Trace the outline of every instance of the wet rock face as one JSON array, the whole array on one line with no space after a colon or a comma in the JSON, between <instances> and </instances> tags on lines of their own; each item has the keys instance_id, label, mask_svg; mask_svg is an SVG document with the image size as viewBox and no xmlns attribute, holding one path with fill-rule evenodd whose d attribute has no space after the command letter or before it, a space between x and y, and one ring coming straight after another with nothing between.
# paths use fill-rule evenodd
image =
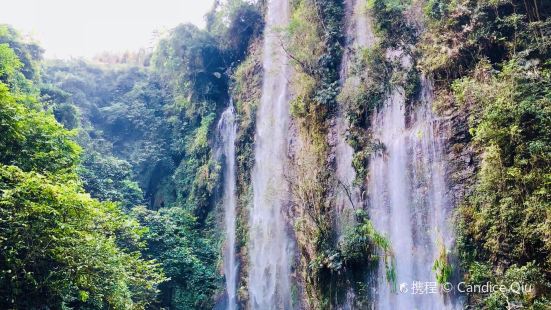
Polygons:
<instances>
[{"instance_id":1,"label":"wet rock face","mask_svg":"<svg viewBox=\"0 0 551 310\"><path fill-rule=\"evenodd\" d=\"M445 121L443 130L446 136L446 140L444 148L447 163L446 174L446 179L449 189L449 196L453 205L456 206L470 193L475 182L475 176L479 166L480 151L472 144L472 137L469 131L469 115L472 113L471 108L459 109L450 102L448 107L440 112Z\"/></svg>"}]
</instances>

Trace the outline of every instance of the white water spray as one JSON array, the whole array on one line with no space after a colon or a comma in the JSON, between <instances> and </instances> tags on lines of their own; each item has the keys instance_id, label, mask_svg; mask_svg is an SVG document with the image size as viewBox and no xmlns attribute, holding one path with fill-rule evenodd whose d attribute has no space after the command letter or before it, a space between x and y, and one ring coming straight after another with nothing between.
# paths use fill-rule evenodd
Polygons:
<instances>
[{"instance_id":1,"label":"white water spray","mask_svg":"<svg viewBox=\"0 0 551 310\"><path fill-rule=\"evenodd\" d=\"M226 286L226 292L228 299L226 309L231 310L237 309L236 293L238 268L236 257L236 183L235 160L235 145L237 126L235 119L235 112L232 101L230 99L230 105L222 114L218 126L218 130L222 145L222 151L225 159L224 168L224 190L223 199L225 232L226 238L224 253L223 257L224 261L224 271Z\"/></svg>"},{"instance_id":2,"label":"white water spray","mask_svg":"<svg viewBox=\"0 0 551 310\"><path fill-rule=\"evenodd\" d=\"M393 292L384 275L384 267L380 268L375 305L377 309L453 309L457 307L442 295L436 283L436 273L432 269L434 261L438 258L442 245L449 249L453 242L449 227L449 220L451 207L446 196L447 189L444 177L445 164L441 157L443 138L439 131L440 125L431 112L432 100L432 89L427 81L422 80L422 100L412 112L410 125L406 126L405 98L403 88L399 87L394 88L382 108L373 116L372 127L374 134L384 145L385 149L382 155L373 155L370 161L369 193L370 197L370 215L377 229L389 237L394 255L398 287L402 286L406 290ZM409 66L409 57L398 54L403 66Z\"/></svg>"},{"instance_id":3,"label":"white water spray","mask_svg":"<svg viewBox=\"0 0 551 310\"><path fill-rule=\"evenodd\" d=\"M291 242L286 230L286 222L282 212L288 197L288 189L284 174L287 158L289 114L287 75L288 71L288 60L279 40L277 29L286 25L289 17L289 9L287 0L268 0L263 57L263 67L264 71L262 97L258 112L255 145L255 165L252 172L253 204L250 216L250 238L249 247L250 257L249 282L250 306L254 309L291 309L290 278L290 269L292 257Z\"/></svg>"}]
</instances>

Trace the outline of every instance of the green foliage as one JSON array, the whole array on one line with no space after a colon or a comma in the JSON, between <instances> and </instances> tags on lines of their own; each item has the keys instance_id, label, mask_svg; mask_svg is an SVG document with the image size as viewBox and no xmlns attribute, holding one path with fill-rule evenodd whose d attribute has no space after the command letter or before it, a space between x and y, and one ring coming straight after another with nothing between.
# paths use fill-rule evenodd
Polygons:
<instances>
[{"instance_id":1,"label":"green foliage","mask_svg":"<svg viewBox=\"0 0 551 310\"><path fill-rule=\"evenodd\" d=\"M417 38L417 29L411 24L409 19L404 16L404 10L411 5L411 0L367 0L368 5L367 6L373 15L377 34L381 41L381 45L386 48L401 48L416 42Z\"/></svg>"},{"instance_id":2,"label":"green foliage","mask_svg":"<svg viewBox=\"0 0 551 310\"><path fill-rule=\"evenodd\" d=\"M74 105L67 103L62 103L60 104L56 104L54 110L53 108L53 113L56 120L60 123L67 129L71 130L79 127L78 110Z\"/></svg>"},{"instance_id":3,"label":"green foliage","mask_svg":"<svg viewBox=\"0 0 551 310\"><path fill-rule=\"evenodd\" d=\"M448 256L447 250L443 244L443 243L438 244L440 248L438 257L435 261L433 265L432 270L436 272L436 277L437 283L442 284L449 282L453 271L453 268L449 261Z\"/></svg>"},{"instance_id":4,"label":"green foliage","mask_svg":"<svg viewBox=\"0 0 551 310\"><path fill-rule=\"evenodd\" d=\"M383 258L385 263L387 280L395 290L396 286L396 276L394 266L394 261L390 242L387 238L376 231L368 217L366 212L362 210L356 210L356 218L357 222L354 227L348 230L345 234L343 241L340 245L340 249L344 261L348 264L363 264L367 261L380 259L378 253L382 253Z\"/></svg>"},{"instance_id":5,"label":"green foliage","mask_svg":"<svg viewBox=\"0 0 551 310\"><path fill-rule=\"evenodd\" d=\"M18 52L11 52L7 45L1 44L0 62L3 72L18 78L15 84L7 80L8 85L0 81L0 128L2 132L0 139L0 249L0 307L10 309L60 308L129 309L145 309L156 297L158 284L165 280L159 267L154 261L142 259L139 251L144 246L140 239L144 231L135 221L123 214L115 203L102 203L93 199L82 190L76 171L80 148L73 140L75 135L56 122L53 116L41 110L33 83L25 78L25 67L13 58ZM17 47L26 46L7 28L0 28L0 38L5 39L6 33L14 36L9 38Z\"/></svg>"},{"instance_id":6,"label":"green foliage","mask_svg":"<svg viewBox=\"0 0 551 310\"><path fill-rule=\"evenodd\" d=\"M509 289L506 293L496 292L490 294L484 302L485 306L489 309L501 309L515 306L530 309L540 310L547 309L551 302L548 296L544 297L538 296L537 290L543 290L548 291L551 287L538 268L534 268L533 263L529 263L521 267L515 264L511 266L507 270L503 276L496 279L496 284L503 285Z\"/></svg>"},{"instance_id":7,"label":"green foliage","mask_svg":"<svg viewBox=\"0 0 551 310\"><path fill-rule=\"evenodd\" d=\"M22 65L21 68L22 80L28 79L30 80L37 81L39 76L39 71L40 61L42 58L43 50L37 43L22 39L20 34L10 26L0 24L0 44L7 44L14 52Z\"/></svg>"},{"instance_id":8,"label":"green foliage","mask_svg":"<svg viewBox=\"0 0 551 310\"><path fill-rule=\"evenodd\" d=\"M217 37L224 55L226 63L242 62L247 54L249 47L259 36L262 33L264 25L263 17L261 12L259 6L242 0L230 0L222 3L216 2L216 7L207 14L207 28L209 32Z\"/></svg>"},{"instance_id":9,"label":"green foliage","mask_svg":"<svg viewBox=\"0 0 551 310\"><path fill-rule=\"evenodd\" d=\"M327 139L329 120L336 107L336 98L339 91L339 72L342 55L344 5L342 1L326 0L297 0L291 2L291 18L288 26L280 31L283 47L295 69L292 76L291 86L294 98L291 102L291 114L297 122L302 146L295 159L295 175L292 180L296 207L302 215L295 223L295 230L302 259L299 271L305 282L305 292L310 308L327 307L335 301L332 297L333 271L340 269L341 257L332 244L332 218L330 189L332 183L331 168L326 160L329 150Z\"/></svg>"},{"instance_id":10,"label":"green foliage","mask_svg":"<svg viewBox=\"0 0 551 310\"><path fill-rule=\"evenodd\" d=\"M13 50L11 49L7 43L2 43L4 44L0 44L0 60L1 58L0 67L0 81L6 84L14 78L14 76L22 66L22 64L17 56Z\"/></svg>"},{"instance_id":11,"label":"green foliage","mask_svg":"<svg viewBox=\"0 0 551 310\"><path fill-rule=\"evenodd\" d=\"M353 55L351 71L339 95L339 100L343 105L345 113L350 125L350 129L347 138L348 142L354 150L353 165L356 171L356 183L361 184L367 179L369 159L373 154L382 151L384 146L370 136L370 127L373 113L382 107L390 93L391 89L403 90L406 100L406 104L411 105L417 101L420 89L420 75L415 66L415 51L412 46L417 42L418 32L417 26L412 23L411 19L406 17L405 11L411 5L410 1L392 0L376 0L367 2L368 14L372 15L377 37L372 47L353 50ZM407 57L413 63L407 66L399 58Z\"/></svg>"},{"instance_id":12,"label":"green foliage","mask_svg":"<svg viewBox=\"0 0 551 310\"><path fill-rule=\"evenodd\" d=\"M82 165L79 169L79 175L81 176L85 190L93 195L93 197L103 201L111 201L120 202L123 209L127 211L137 205L143 204L143 193L137 182L133 181L132 172L132 167L127 161L119 159L115 157L102 155L95 152L91 152L83 155Z\"/></svg>"},{"instance_id":13,"label":"green foliage","mask_svg":"<svg viewBox=\"0 0 551 310\"><path fill-rule=\"evenodd\" d=\"M162 265L170 280L161 287L162 293L161 298L164 305L174 309L204 309L213 307L213 301L212 297L217 290L221 280L216 268L218 257L218 247L208 235L200 232L196 218L188 211L181 208L164 208L158 211L151 211L139 206L133 210L133 214L137 217L141 224L149 228L145 235L145 240L148 244L146 255L157 259Z\"/></svg>"},{"instance_id":14,"label":"green foliage","mask_svg":"<svg viewBox=\"0 0 551 310\"><path fill-rule=\"evenodd\" d=\"M355 53L354 65L352 69L352 74L356 75L360 80L359 86L349 80L345 85L340 97L346 109L348 118L352 127L368 128L370 121L370 117L375 110L381 107L384 100L384 95L389 91L391 72L391 67L384 54L384 50L378 44L372 48L367 48L360 50Z\"/></svg>"},{"instance_id":15,"label":"green foliage","mask_svg":"<svg viewBox=\"0 0 551 310\"><path fill-rule=\"evenodd\" d=\"M37 110L41 109L42 105L36 100L37 90L31 79L37 80L39 76L38 71L38 62L41 58L42 50L34 43L22 40L19 34L12 28L6 25L0 25L0 83L8 87L12 94L12 98L17 102L23 104L27 107Z\"/></svg>"},{"instance_id":16,"label":"green foliage","mask_svg":"<svg viewBox=\"0 0 551 310\"><path fill-rule=\"evenodd\" d=\"M213 233L215 197L220 181L220 166L212 151L214 126L223 107L228 103L228 75L245 56L250 42L260 34L263 22L257 6L241 1L229 1L209 15L208 32L189 25L178 26L161 39L151 58L151 68L142 68L126 65L103 66L80 61L48 63L40 96L46 101L58 120L68 128L77 125L80 130L77 139L84 147L79 173L87 190L98 199L119 202L126 210L134 213L151 230L146 236L149 249L142 250L146 255L161 262L170 280L161 286L161 300L156 306L176 309L211 308L222 283L216 269L219 256L217 235ZM142 203L159 212L134 207Z\"/></svg>"},{"instance_id":17,"label":"green foliage","mask_svg":"<svg viewBox=\"0 0 551 310\"><path fill-rule=\"evenodd\" d=\"M3 250L0 255L0 304L4 308L36 308L45 306L55 308L67 307L125 309L143 309L155 299L158 284L164 280L156 263L142 259L137 251L141 246L140 239L143 229L134 221L126 217L113 203L100 203L82 192L77 182L72 181L60 183L34 172L23 172L17 167L0 165L0 246Z\"/></svg>"},{"instance_id":18,"label":"green foliage","mask_svg":"<svg viewBox=\"0 0 551 310\"><path fill-rule=\"evenodd\" d=\"M549 186L551 141L548 136L551 126L551 83L548 59L550 55L550 7L548 2L480 1L444 1L432 0L424 6L429 28L421 42L420 49L423 54L420 64L424 71L434 75L443 95L440 100L449 101L465 113L470 113L469 124L473 147L482 153L480 166L476 173L476 182L458 209L457 243L463 268L468 271L465 277L471 284L490 283L509 286L513 281L533 286L535 290L518 294L498 292L489 295L469 294L469 304L476 308L493 309L513 308L542 309L549 307L551 281L549 232L551 228ZM434 263L436 268L446 266Z\"/></svg>"},{"instance_id":19,"label":"green foliage","mask_svg":"<svg viewBox=\"0 0 551 310\"><path fill-rule=\"evenodd\" d=\"M223 54L215 37L190 25L176 27L167 38L161 41L152 59L155 73L170 86L166 89L168 97L172 102L167 111L172 130L173 142L172 147L182 160L176 165L175 173L176 195L179 204L192 212L197 216L200 223L204 223L214 204L213 198L214 190L218 184L220 167L214 158L211 149L211 144L214 124L218 114L226 104L228 99L228 78L225 74L227 67L224 61Z\"/></svg>"},{"instance_id":20,"label":"green foliage","mask_svg":"<svg viewBox=\"0 0 551 310\"><path fill-rule=\"evenodd\" d=\"M156 199L156 194L166 178L167 170L173 169L176 157L171 152L171 128L167 124L166 106L168 101L159 86L157 79L149 76L140 68L120 66L110 69L84 62L53 62L46 67L45 83L41 88L41 98L47 101L58 121L64 123L65 127L79 126L78 142L85 147L79 172L84 179L86 188L95 198L119 200L128 207L143 200L133 182L138 183L144 195L152 205L171 198ZM129 172L118 163L119 159L129 164ZM106 179L94 179L102 176Z\"/></svg>"},{"instance_id":21,"label":"green foliage","mask_svg":"<svg viewBox=\"0 0 551 310\"><path fill-rule=\"evenodd\" d=\"M343 2L328 0L318 1L302 0L292 2L293 8L290 23L283 34L287 37L283 40L288 46L284 48L298 70L293 76L292 86L296 94L291 106L292 114L300 118L310 133L317 133L323 131L324 123L336 106L336 100L339 90L339 71L342 54L342 40L343 42L342 21L344 11Z\"/></svg>"},{"instance_id":22,"label":"green foliage","mask_svg":"<svg viewBox=\"0 0 551 310\"><path fill-rule=\"evenodd\" d=\"M251 179L252 171L255 162L254 149L256 122L256 114L258 105L261 99L262 91L262 41L257 39L249 48L248 56L235 70L232 75L232 81L230 90L236 113L236 118L238 129L236 139L236 192L238 199L237 205L236 234L237 248L247 249L249 237L249 219L248 215L249 207L252 202L253 191ZM244 287L243 283L245 283L247 266L247 255L240 255L241 272L242 270L238 287ZM242 293L246 290L240 289L239 298L245 299Z\"/></svg>"},{"instance_id":23,"label":"green foliage","mask_svg":"<svg viewBox=\"0 0 551 310\"><path fill-rule=\"evenodd\" d=\"M460 209L461 226L459 232L459 244L467 264L480 260L489 261L495 266L501 268L494 271L493 276L498 279L504 275L514 262L523 265L530 263L531 268L544 275L549 285L551 277L545 270L549 270L551 245L549 241L550 210L551 210L548 179L550 174L551 160L551 141L548 134L551 127L551 82L549 70L535 67L537 74L527 71L514 60L505 64L502 71L497 74L487 71L489 66L481 65L477 70L479 78L464 78L453 86L459 101L468 101L481 107L481 113L473 124L471 129L475 142L484 152L477 184L474 192ZM549 295L545 294L536 298L541 298Z\"/></svg>"},{"instance_id":24,"label":"green foliage","mask_svg":"<svg viewBox=\"0 0 551 310\"><path fill-rule=\"evenodd\" d=\"M356 225L347 228L343 237L335 249L326 249L314 257L308 266L310 275L318 280L320 288L324 291L320 298L329 298L331 304L340 299L345 298L341 295L352 289L359 293L355 302L356 306L367 306L370 294L361 286L365 280L365 276L375 269L380 259L384 262L386 278L392 290L396 290L396 279L395 263L390 242L387 238L376 231L364 210L356 210Z\"/></svg>"},{"instance_id":25,"label":"green foliage","mask_svg":"<svg viewBox=\"0 0 551 310\"><path fill-rule=\"evenodd\" d=\"M425 7L425 13L428 17L429 27L422 39L421 51L424 55L420 64L424 71L434 74L437 82L447 82L466 74L475 67L480 59L487 58L493 63L498 63L507 59L514 53L520 53L531 58L549 59L551 21L548 16L551 11L551 5L548 1L518 3L514 1L470 1L464 0L456 1L430 0Z\"/></svg>"},{"instance_id":26,"label":"green foliage","mask_svg":"<svg viewBox=\"0 0 551 310\"><path fill-rule=\"evenodd\" d=\"M348 142L354 150L353 165L356 171L356 182L360 182L367 177L368 169L367 169L370 156L382 148L378 143L370 138L366 133L370 126L372 114L383 105L386 96L390 90L391 85L390 81L392 74L393 68L391 64L387 59L385 55L385 50L378 44L373 47L357 50L354 54L353 64L351 72L353 77L346 80L339 96L339 100L342 104L351 128L347 137Z\"/></svg>"},{"instance_id":27,"label":"green foliage","mask_svg":"<svg viewBox=\"0 0 551 310\"><path fill-rule=\"evenodd\" d=\"M41 95L45 101L53 101L57 103L69 102L78 107L82 114L86 119L92 119L97 120L99 109L110 105L119 100L122 96L131 91L135 84L146 80L147 76L142 68L125 66L111 66L107 67L100 64L94 64L81 60L63 61L59 60L46 62L44 67L43 82L41 86Z\"/></svg>"},{"instance_id":28,"label":"green foliage","mask_svg":"<svg viewBox=\"0 0 551 310\"><path fill-rule=\"evenodd\" d=\"M212 207L212 198L219 183L220 177L221 166L211 155L211 149L208 142L214 125L214 113L203 118L199 127L195 128L192 134L186 137L186 154L184 159L175 172L177 186L180 190L178 193L178 199L182 202L182 206L193 212L199 219L203 223Z\"/></svg>"},{"instance_id":29,"label":"green foliage","mask_svg":"<svg viewBox=\"0 0 551 310\"><path fill-rule=\"evenodd\" d=\"M250 177L254 162L254 140L256 120L256 113L259 102L261 100L262 80L261 46L260 42L256 42L251 48L250 56L237 68L233 76L234 81L232 91L234 103L239 117L240 125L236 143L238 176L240 178L238 185L245 189L250 182ZM242 194L247 190L240 189Z\"/></svg>"},{"instance_id":30,"label":"green foliage","mask_svg":"<svg viewBox=\"0 0 551 310\"><path fill-rule=\"evenodd\" d=\"M358 222L356 225L346 232L344 237L344 241L341 246L344 258L353 261L362 261L371 251L371 255L373 255L373 245L380 247L385 252L390 252L390 245L388 240L377 232L367 217L366 211L361 210L357 210L356 215Z\"/></svg>"},{"instance_id":31,"label":"green foliage","mask_svg":"<svg viewBox=\"0 0 551 310\"><path fill-rule=\"evenodd\" d=\"M155 209L172 206L174 210L169 213L162 210L162 221L155 222L160 216L154 212L140 215L142 223L157 231L172 221L180 223L176 209L185 208L203 216L202 222L210 211L209 206L215 180L204 179L203 167L209 167L211 130L215 120L214 112L200 119L195 112L207 107L206 102L180 104L173 101L173 88L161 88L160 78L154 73L131 67L116 67L112 70L85 62L51 63L46 70L46 84L41 89L42 97L52 101L63 100L65 105L78 107L81 125L78 140L85 148L78 171L85 189L95 198L105 201L116 201L128 212L143 202ZM202 251L205 244L193 241L203 228L198 224L189 224L181 238L191 239L186 243L182 240L168 243L176 252L141 249L144 254L161 262L170 278L168 282L160 287L161 299L158 306L181 309L200 308L211 303L214 290L219 284L215 270L216 264L211 261L179 263L191 251ZM157 247L154 243L149 232L146 236L148 246ZM209 255L217 256L215 249L211 244ZM54 115L62 105L54 103ZM167 230L167 238L177 232ZM192 286L186 281L197 278ZM214 238L205 238L206 242L214 242Z\"/></svg>"},{"instance_id":32,"label":"green foliage","mask_svg":"<svg viewBox=\"0 0 551 310\"><path fill-rule=\"evenodd\" d=\"M476 4L465 1L446 3L442 1L429 1L424 12L430 19L429 28L421 46L424 56L421 63L423 69L434 74L442 82L451 80L451 90L454 102L462 109L473 111L469 123L474 146L483 153L473 190L459 209L458 243L463 267L469 271L466 277L468 281L487 281L507 284L514 278L537 287L535 292L524 294L493 294L486 296L470 294L470 304L489 309L498 309L514 306L540 310L549 306L550 262L549 228L551 224L549 217L549 174L551 165L549 131L551 127L550 105L551 83L549 69L549 22L549 3L528 3L518 4L508 1L482 1Z\"/></svg>"},{"instance_id":33,"label":"green foliage","mask_svg":"<svg viewBox=\"0 0 551 310\"><path fill-rule=\"evenodd\" d=\"M515 264L510 266L504 273L497 275L493 274L491 265L475 262L470 265L466 279L466 285L484 284L489 283L496 286L505 288L503 291L497 290L488 294L471 296L471 303L479 307L486 309L504 309L513 307L538 310L548 308L550 301L549 297L544 297L538 296L540 291L547 291L551 288L545 277L533 263L528 263L521 267Z\"/></svg>"},{"instance_id":34,"label":"green foliage","mask_svg":"<svg viewBox=\"0 0 551 310\"><path fill-rule=\"evenodd\" d=\"M172 87L174 98L178 101L189 100L192 105L187 112L192 117L200 117L211 110L217 103L222 104L227 95L227 78L224 74L226 66L223 60L222 54L216 39L206 31L202 31L192 25L188 24L178 26L171 31L168 37L160 41L152 58L152 63L154 68L164 82Z\"/></svg>"},{"instance_id":35,"label":"green foliage","mask_svg":"<svg viewBox=\"0 0 551 310\"><path fill-rule=\"evenodd\" d=\"M29 109L17 103L16 97L9 90L5 84L0 83L0 128L3 133L0 137L0 163L7 165L15 165L26 171L32 170L44 173L62 174L72 170L78 159L80 148L72 139L74 134L63 129L61 125L57 123L53 117L44 113Z\"/></svg>"}]
</instances>

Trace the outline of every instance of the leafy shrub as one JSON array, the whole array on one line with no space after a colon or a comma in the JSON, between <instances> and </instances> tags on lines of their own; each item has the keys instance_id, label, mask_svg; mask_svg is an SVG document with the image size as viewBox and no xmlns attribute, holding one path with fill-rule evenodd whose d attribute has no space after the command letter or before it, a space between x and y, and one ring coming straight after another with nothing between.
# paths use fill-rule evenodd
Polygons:
<instances>
[{"instance_id":1,"label":"leafy shrub","mask_svg":"<svg viewBox=\"0 0 551 310\"><path fill-rule=\"evenodd\" d=\"M142 259L139 250L143 247L140 238L144 231L136 222L125 216L114 203L99 203L83 192L76 181L62 183L33 172L23 172L17 167L0 165L0 246L3 250L0 255L0 305L4 308L37 308L45 306L55 308L70 307L128 309L143 309L155 300L157 293L157 285L164 280L158 265L153 261Z\"/></svg>"}]
</instances>

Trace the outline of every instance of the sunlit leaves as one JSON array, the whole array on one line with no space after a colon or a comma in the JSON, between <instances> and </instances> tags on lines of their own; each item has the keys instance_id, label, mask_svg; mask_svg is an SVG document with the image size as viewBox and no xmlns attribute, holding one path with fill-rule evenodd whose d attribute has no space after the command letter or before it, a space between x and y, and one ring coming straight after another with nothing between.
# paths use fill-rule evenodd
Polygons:
<instances>
[{"instance_id":1,"label":"sunlit leaves","mask_svg":"<svg viewBox=\"0 0 551 310\"><path fill-rule=\"evenodd\" d=\"M7 307L26 308L46 304L56 308L64 303L77 305L81 302L99 307L105 303L114 308L142 308L156 297L156 286L163 279L155 262L141 259L139 253L119 246L124 243L126 248L140 249L139 239L143 231L138 224L123 214L117 206L110 203L101 203L84 194L76 182L58 183L34 172L26 173L13 166L0 166L0 233L3 237L0 246L3 250L0 255L0 276L2 296L0 303Z\"/></svg>"}]
</instances>

